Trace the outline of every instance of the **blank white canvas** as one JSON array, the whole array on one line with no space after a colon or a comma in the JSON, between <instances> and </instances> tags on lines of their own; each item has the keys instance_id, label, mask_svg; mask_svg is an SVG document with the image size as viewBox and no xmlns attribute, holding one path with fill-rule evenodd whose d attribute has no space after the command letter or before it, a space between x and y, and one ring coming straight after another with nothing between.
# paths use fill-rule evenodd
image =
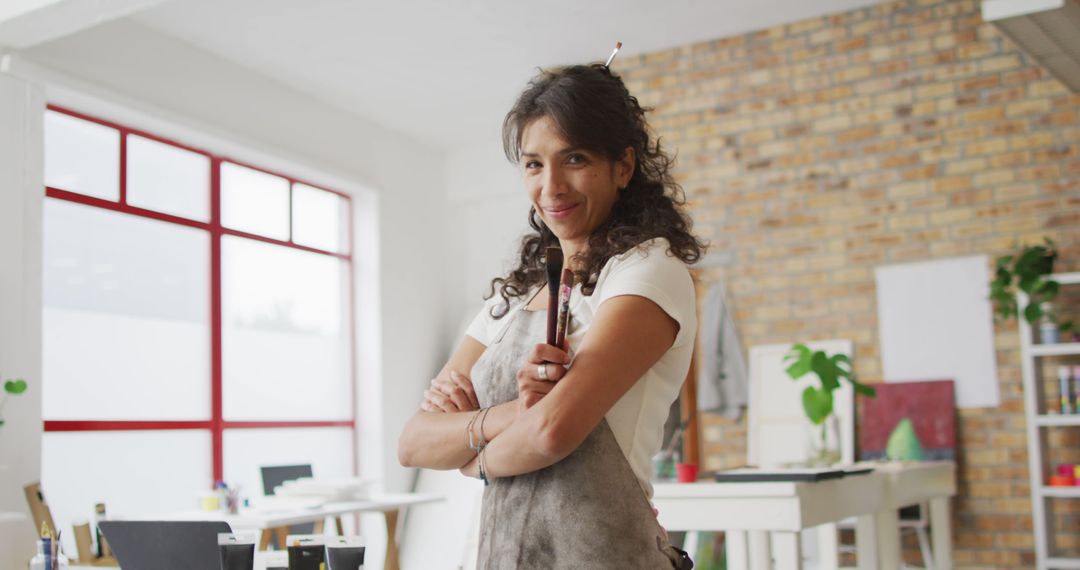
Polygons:
<instances>
[{"instance_id":1,"label":"blank white canvas","mask_svg":"<svg viewBox=\"0 0 1080 570\"><path fill-rule=\"evenodd\" d=\"M879 327L883 373L886 383L938 379L955 380L957 407L998 407L1000 400L993 337L992 308L989 299L989 282L988 259L983 255L876 267Z\"/></svg>"}]
</instances>

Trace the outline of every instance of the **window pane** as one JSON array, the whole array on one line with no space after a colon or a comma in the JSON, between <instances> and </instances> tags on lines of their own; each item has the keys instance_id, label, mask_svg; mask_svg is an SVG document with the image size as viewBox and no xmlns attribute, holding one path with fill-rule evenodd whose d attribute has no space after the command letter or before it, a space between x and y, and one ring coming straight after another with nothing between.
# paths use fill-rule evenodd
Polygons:
<instances>
[{"instance_id":1,"label":"window pane","mask_svg":"<svg viewBox=\"0 0 1080 570\"><path fill-rule=\"evenodd\" d=\"M104 502L110 516L130 518L180 510L198 509L198 495L212 486L211 439L208 431L198 430L168 431L84 432L53 432L44 434L42 444L42 488L58 528L63 529L67 553L77 552L70 531L74 522L92 520L95 503Z\"/></svg>"},{"instance_id":2,"label":"window pane","mask_svg":"<svg viewBox=\"0 0 1080 570\"><path fill-rule=\"evenodd\" d=\"M53 111L46 111L44 129L45 151L44 155L45 173L45 182L47 186L114 201L119 201L119 131L111 128Z\"/></svg>"},{"instance_id":3,"label":"window pane","mask_svg":"<svg viewBox=\"0 0 1080 570\"><path fill-rule=\"evenodd\" d=\"M156 419L196 420L209 418L210 365L209 306L209 234L205 231L57 200L45 200L43 285L44 289L43 333L44 415L45 419L125 420Z\"/></svg>"},{"instance_id":4,"label":"window pane","mask_svg":"<svg viewBox=\"0 0 1080 570\"><path fill-rule=\"evenodd\" d=\"M131 205L201 221L209 221L210 169L210 160L207 156L185 150L175 146L129 134L127 145L127 201Z\"/></svg>"},{"instance_id":5,"label":"window pane","mask_svg":"<svg viewBox=\"0 0 1080 570\"><path fill-rule=\"evenodd\" d=\"M276 428L272 429L229 429L223 433L224 476L228 485L240 484L246 497L263 495L260 466L311 464L313 476L319 478L343 478L352 476L353 445L350 428Z\"/></svg>"},{"instance_id":6,"label":"window pane","mask_svg":"<svg viewBox=\"0 0 1080 570\"><path fill-rule=\"evenodd\" d=\"M347 419L351 417L351 397L347 329L344 325L346 310L343 282L347 265L337 258L225 235L222 244L223 379L223 413L227 420L311 419Z\"/></svg>"},{"instance_id":7,"label":"window pane","mask_svg":"<svg viewBox=\"0 0 1080 570\"><path fill-rule=\"evenodd\" d=\"M229 228L285 241L289 239L289 183L286 179L223 161L221 168L221 208L223 225Z\"/></svg>"},{"instance_id":8,"label":"window pane","mask_svg":"<svg viewBox=\"0 0 1080 570\"><path fill-rule=\"evenodd\" d=\"M344 199L337 194L302 184L293 184L293 241L298 244L334 252L342 252L345 241L343 231L347 209Z\"/></svg>"}]
</instances>

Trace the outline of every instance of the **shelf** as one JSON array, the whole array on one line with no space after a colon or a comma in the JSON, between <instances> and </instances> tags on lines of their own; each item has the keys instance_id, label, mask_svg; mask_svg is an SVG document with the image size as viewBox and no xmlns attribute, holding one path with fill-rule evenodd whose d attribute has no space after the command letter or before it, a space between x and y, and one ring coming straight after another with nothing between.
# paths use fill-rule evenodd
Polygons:
<instances>
[{"instance_id":1,"label":"shelf","mask_svg":"<svg viewBox=\"0 0 1080 570\"><path fill-rule=\"evenodd\" d=\"M1070 498L1080 498L1080 486L1066 487L1059 487L1043 486L1040 491L1043 497Z\"/></svg>"},{"instance_id":2,"label":"shelf","mask_svg":"<svg viewBox=\"0 0 1080 570\"><path fill-rule=\"evenodd\" d=\"M1074 284L1080 284L1080 272L1072 272L1070 273L1059 273L1051 274L1051 278L1056 281L1061 285Z\"/></svg>"},{"instance_id":3,"label":"shelf","mask_svg":"<svg viewBox=\"0 0 1080 570\"><path fill-rule=\"evenodd\" d=\"M1036 416L1034 420L1035 424L1041 426L1080 426L1080 414L1047 414Z\"/></svg>"},{"instance_id":4,"label":"shelf","mask_svg":"<svg viewBox=\"0 0 1080 570\"><path fill-rule=\"evenodd\" d=\"M1047 558L1047 567L1053 569L1080 569L1080 558Z\"/></svg>"},{"instance_id":5,"label":"shelf","mask_svg":"<svg viewBox=\"0 0 1080 570\"><path fill-rule=\"evenodd\" d=\"M1033 356L1059 356L1080 355L1080 343L1075 342L1071 343L1041 344L1032 345L1030 350Z\"/></svg>"}]
</instances>

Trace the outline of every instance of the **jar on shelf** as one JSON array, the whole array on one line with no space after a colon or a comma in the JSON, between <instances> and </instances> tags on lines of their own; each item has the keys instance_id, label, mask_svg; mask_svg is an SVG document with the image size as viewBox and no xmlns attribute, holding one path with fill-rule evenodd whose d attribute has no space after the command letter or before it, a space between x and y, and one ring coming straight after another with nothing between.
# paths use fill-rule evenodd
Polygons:
<instances>
[{"instance_id":1,"label":"jar on shelf","mask_svg":"<svg viewBox=\"0 0 1080 570\"><path fill-rule=\"evenodd\" d=\"M1058 326L1053 320L1050 315L1053 309L1050 303L1045 303L1043 309L1043 313L1038 322L1039 336L1041 344L1055 344L1059 342Z\"/></svg>"}]
</instances>

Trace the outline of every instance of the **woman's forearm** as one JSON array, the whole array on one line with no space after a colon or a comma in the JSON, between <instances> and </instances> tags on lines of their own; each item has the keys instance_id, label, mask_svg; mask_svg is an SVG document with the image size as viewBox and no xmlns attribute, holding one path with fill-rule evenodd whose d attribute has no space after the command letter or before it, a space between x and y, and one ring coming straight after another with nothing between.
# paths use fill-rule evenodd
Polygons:
<instances>
[{"instance_id":1,"label":"woman's forearm","mask_svg":"<svg viewBox=\"0 0 1080 570\"><path fill-rule=\"evenodd\" d=\"M581 442L569 446L560 441L546 418L537 405L517 417L502 433L485 448L482 458L483 465L486 475L490 478L513 476L540 470L556 463L570 454ZM470 461L461 467L461 473L471 477L478 477L481 457L472 457Z\"/></svg>"},{"instance_id":2,"label":"woman's forearm","mask_svg":"<svg viewBox=\"0 0 1080 570\"><path fill-rule=\"evenodd\" d=\"M507 429L517 415L517 400L491 407L490 412L474 411L450 413L421 411L416 413L406 425L399 440L399 461L403 466L436 469L459 469L476 456L476 451L469 448L467 427L477 414L481 414L471 426L475 444L480 442L481 435L490 442Z\"/></svg>"}]
</instances>

